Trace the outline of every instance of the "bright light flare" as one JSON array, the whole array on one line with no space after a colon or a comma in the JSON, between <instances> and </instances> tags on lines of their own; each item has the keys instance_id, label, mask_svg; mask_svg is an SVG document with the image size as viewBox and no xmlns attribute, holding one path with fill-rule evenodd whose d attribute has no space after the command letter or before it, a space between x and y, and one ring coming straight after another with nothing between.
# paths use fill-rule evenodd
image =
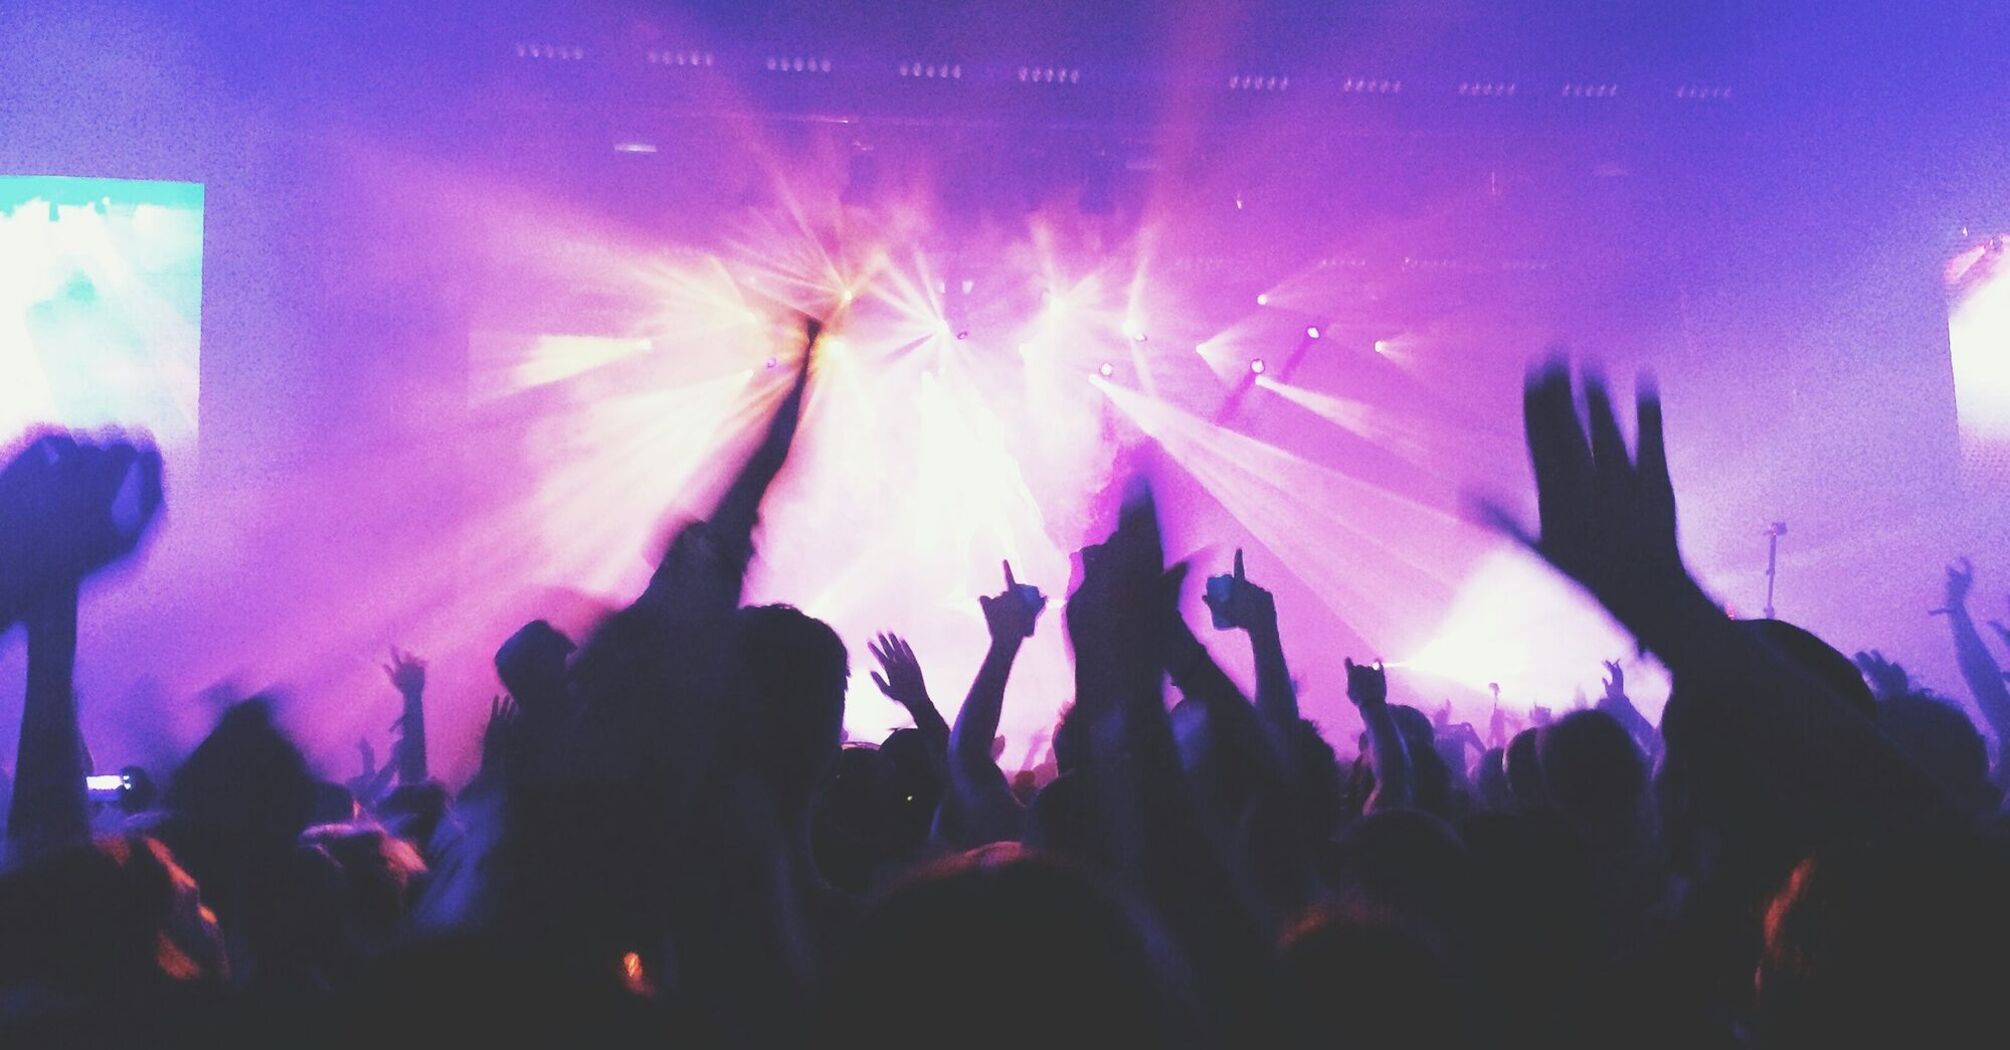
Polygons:
<instances>
[{"instance_id":1,"label":"bright light flare","mask_svg":"<svg viewBox=\"0 0 2010 1050\"><path fill-rule=\"evenodd\" d=\"M1518 550L1502 549L1484 558L1464 579L1433 636L1401 661L1412 672L1450 682L1478 696L1487 694L1489 683L1501 684L1503 705L1524 713L1533 705L1541 704L1560 714L1577 698L1602 696L1602 661L1624 658L1628 694L1650 718L1656 718L1669 688L1665 670L1650 660L1629 658L1637 646L1599 607L1545 565Z\"/></svg>"},{"instance_id":2,"label":"bright light flare","mask_svg":"<svg viewBox=\"0 0 2010 1050\"><path fill-rule=\"evenodd\" d=\"M1993 242L1979 253L1971 249L1948 267L1952 304L1949 317L1949 333L1958 423L1964 458L1971 468L1992 463L1989 474L2010 477L2010 256Z\"/></svg>"},{"instance_id":3,"label":"bright light flare","mask_svg":"<svg viewBox=\"0 0 2010 1050\"><path fill-rule=\"evenodd\" d=\"M1480 546L1455 514L1441 507L1456 506L1457 495L1448 487L1428 495L1432 503L1349 476L1122 386L1092 379L1098 389L1265 546L1299 553L1291 570L1366 643L1383 652L1399 652L1405 643L1424 637L1430 624L1418 619L1450 595L1461 553ZM1321 542L1306 544L1305 536L1320 536Z\"/></svg>"}]
</instances>

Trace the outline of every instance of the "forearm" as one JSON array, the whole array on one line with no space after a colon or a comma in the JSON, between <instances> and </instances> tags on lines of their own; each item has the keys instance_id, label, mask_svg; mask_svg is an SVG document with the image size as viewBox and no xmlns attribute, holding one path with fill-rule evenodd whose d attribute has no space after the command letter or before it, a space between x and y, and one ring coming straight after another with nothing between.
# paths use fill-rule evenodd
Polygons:
<instances>
[{"instance_id":1,"label":"forearm","mask_svg":"<svg viewBox=\"0 0 2010 1050\"><path fill-rule=\"evenodd\" d=\"M88 836L89 823L83 754L73 682L77 637L78 589L74 583L45 593L28 609L28 658L27 693L22 715L16 765L16 781L8 822L8 839L17 848L37 849Z\"/></svg>"},{"instance_id":2,"label":"forearm","mask_svg":"<svg viewBox=\"0 0 2010 1050\"><path fill-rule=\"evenodd\" d=\"M967 770L979 764L995 768L989 753L1002 717L1002 706L1009 677L1022 643L1018 640L994 640L989 648L960 710L950 740L953 770Z\"/></svg>"},{"instance_id":3,"label":"forearm","mask_svg":"<svg viewBox=\"0 0 2010 1050\"><path fill-rule=\"evenodd\" d=\"M1002 713L1003 698L1020 641L993 641L960 710L948 745L948 825L969 844L1016 837L1018 805L1011 795L1008 782L990 754Z\"/></svg>"},{"instance_id":4,"label":"forearm","mask_svg":"<svg viewBox=\"0 0 2010 1050\"><path fill-rule=\"evenodd\" d=\"M1965 608L1957 604L1949 609L1948 616L1960 671L1976 702L1999 742L2010 742L2010 685L2006 685L2001 670Z\"/></svg>"},{"instance_id":5,"label":"forearm","mask_svg":"<svg viewBox=\"0 0 2010 1050\"><path fill-rule=\"evenodd\" d=\"M1369 739L1371 760L1375 778L1375 787L1366 805L1368 812L1411 806L1414 800L1413 779L1407 748L1386 703L1363 704L1360 709Z\"/></svg>"},{"instance_id":6,"label":"forearm","mask_svg":"<svg viewBox=\"0 0 2010 1050\"><path fill-rule=\"evenodd\" d=\"M423 698L423 694L414 692L403 696L402 734L398 750L398 775L402 784L419 784L428 778L428 767Z\"/></svg>"},{"instance_id":7,"label":"forearm","mask_svg":"<svg viewBox=\"0 0 2010 1050\"><path fill-rule=\"evenodd\" d=\"M1275 727L1289 727L1296 724L1300 717L1295 687L1290 676L1278 628L1274 622L1249 629L1256 672L1256 709Z\"/></svg>"},{"instance_id":8,"label":"forearm","mask_svg":"<svg viewBox=\"0 0 2010 1050\"><path fill-rule=\"evenodd\" d=\"M710 520L722 539L737 550L749 544L765 494L785 463L798 427L807 382L808 364L806 359L795 376L791 387L771 418L760 442L737 473L716 506Z\"/></svg>"}]
</instances>

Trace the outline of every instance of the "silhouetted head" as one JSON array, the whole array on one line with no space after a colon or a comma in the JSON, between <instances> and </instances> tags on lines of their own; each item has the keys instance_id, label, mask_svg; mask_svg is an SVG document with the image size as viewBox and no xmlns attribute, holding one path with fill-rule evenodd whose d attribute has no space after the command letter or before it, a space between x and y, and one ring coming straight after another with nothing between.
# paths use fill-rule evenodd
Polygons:
<instances>
[{"instance_id":1,"label":"silhouetted head","mask_svg":"<svg viewBox=\"0 0 2010 1050\"><path fill-rule=\"evenodd\" d=\"M883 795L890 812L890 826L894 846L903 850L918 845L928 836L944 787L939 781L930 755L931 745L927 737L917 729L899 729L890 734L881 746L880 753L885 762Z\"/></svg>"},{"instance_id":2,"label":"silhouetted head","mask_svg":"<svg viewBox=\"0 0 2010 1050\"><path fill-rule=\"evenodd\" d=\"M875 868L888 857L888 843L891 838L891 814L883 799L886 761L880 750L866 745L842 746L816 795L811 828L811 843L818 870L832 885L858 896L868 891Z\"/></svg>"},{"instance_id":3,"label":"silhouetted head","mask_svg":"<svg viewBox=\"0 0 2010 1050\"><path fill-rule=\"evenodd\" d=\"M735 616L733 689L737 695L735 715L742 720L743 742L749 760L785 807L805 812L815 786L839 749L849 668L846 646L830 626L786 604L743 608Z\"/></svg>"},{"instance_id":4,"label":"silhouetted head","mask_svg":"<svg viewBox=\"0 0 2010 1050\"><path fill-rule=\"evenodd\" d=\"M342 896L338 903L355 939L379 950L391 943L416 895L427 868L415 847L380 828L365 824L323 825L303 832L302 846L322 851L340 867Z\"/></svg>"},{"instance_id":5,"label":"silhouetted head","mask_svg":"<svg viewBox=\"0 0 2010 1050\"><path fill-rule=\"evenodd\" d=\"M1475 889L1471 856L1452 828L1437 817L1415 810L1389 810L1370 815L1350 825L1333 844L1327 864L1327 882L1334 890L1336 907L1349 915L1401 920L1439 936L1466 922Z\"/></svg>"},{"instance_id":6,"label":"silhouetted head","mask_svg":"<svg viewBox=\"0 0 2010 1050\"><path fill-rule=\"evenodd\" d=\"M1465 1000L1448 970L1419 939L1393 924L1356 921L1330 909L1317 909L1286 931L1281 944L1279 991L1289 1046L1326 1048L1331 1046L1445 1048L1469 1045Z\"/></svg>"},{"instance_id":7,"label":"silhouetted head","mask_svg":"<svg viewBox=\"0 0 2010 1050\"><path fill-rule=\"evenodd\" d=\"M15 990L7 1009L14 1011L35 1005L18 993L24 988L87 997L104 1006L130 1005L129 997L170 987L216 984L225 976L226 963L215 919L203 906L196 883L161 842L144 836L114 836L60 848L0 877L0 988Z\"/></svg>"},{"instance_id":8,"label":"silhouetted head","mask_svg":"<svg viewBox=\"0 0 2010 1050\"><path fill-rule=\"evenodd\" d=\"M1676 867L1695 876L1725 870L1729 861L1754 885L1775 884L1793 862L1806 855L1825 836L1844 832L1841 827L1815 828L1783 816L1771 785L1777 782L1777 756L1754 751L1743 738L1727 734L1707 716L1713 705L1761 702L1734 695L1701 696L1696 690L1736 691L1762 685L1714 676L1700 681L1677 673L1660 723L1665 749L1654 782L1656 802ZM1799 627L1776 620L1738 621L1736 629L1822 687L1804 699L1819 717L1875 719L1875 701L1859 670L1846 656ZM1846 809L1870 800L1863 796L1818 800L1833 804L1827 815L1840 822Z\"/></svg>"},{"instance_id":9,"label":"silhouetted head","mask_svg":"<svg viewBox=\"0 0 2010 1050\"><path fill-rule=\"evenodd\" d=\"M176 772L163 800L169 810L202 826L207 832L227 838L234 848L277 853L287 851L313 816L317 788L298 749L273 723L268 700L255 698L232 705Z\"/></svg>"},{"instance_id":10,"label":"silhouetted head","mask_svg":"<svg viewBox=\"0 0 2010 1050\"><path fill-rule=\"evenodd\" d=\"M898 885L869 912L827 986L825 998L828 1030L854 1034L885 1050L954 1044L978 1047L1175 1045L1193 1033L1181 1016L1177 981L1166 973L1172 951L1124 899L1078 868L1010 845L997 845L943 859ZM885 989L900 989L898 1008L885 1007Z\"/></svg>"},{"instance_id":11,"label":"silhouetted head","mask_svg":"<svg viewBox=\"0 0 2010 1050\"><path fill-rule=\"evenodd\" d=\"M1624 728L1613 717L1598 710L1574 711L1535 733L1539 765L1544 791L1551 804L1574 822L1605 826L1623 824L1642 818L1648 780L1646 763Z\"/></svg>"},{"instance_id":12,"label":"silhouetted head","mask_svg":"<svg viewBox=\"0 0 2010 1050\"><path fill-rule=\"evenodd\" d=\"M377 808L377 817L392 834L423 847L432 841L436 830L447 814L449 794L444 784L436 780L429 779L415 784L402 784L390 793Z\"/></svg>"},{"instance_id":13,"label":"silhouetted head","mask_svg":"<svg viewBox=\"0 0 2010 1050\"><path fill-rule=\"evenodd\" d=\"M2002 892L2010 877L2001 850L1964 840L1933 836L1822 852L1800 863L1766 910L1764 954L1757 975L1758 1027L1766 1047L1782 1050L1844 1046L1960 1046L1990 1042L1985 1033L2000 1028L2001 950L2010 937L2010 899Z\"/></svg>"},{"instance_id":14,"label":"silhouetted head","mask_svg":"<svg viewBox=\"0 0 2010 1050\"><path fill-rule=\"evenodd\" d=\"M1513 808L1515 797L1509 784L1506 766L1506 748L1495 747L1487 750L1479 760L1475 782L1475 788L1481 808L1499 811Z\"/></svg>"},{"instance_id":15,"label":"silhouetted head","mask_svg":"<svg viewBox=\"0 0 2010 1050\"><path fill-rule=\"evenodd\" d=\"M1505 752L1504 765L1505 777L1513 797L1521 808L1528 810L1539 809L1548 805L1540 765L1537 729L1527 729L1517 734L1510 742Z\"/></svg>"},{"instance_id":16,"label":"silhouetted head","mask_svg":"<svg viewBox=\"0 0 2010 1050\"><path fill-rule=\"evenodd\" d=\"M540 618L527 624L505 641L493 658L499 679L524 710L534 712L550 708L563 701L566 689L566 661L576 647L571 639Z\"/></svg>"}]
</instances>

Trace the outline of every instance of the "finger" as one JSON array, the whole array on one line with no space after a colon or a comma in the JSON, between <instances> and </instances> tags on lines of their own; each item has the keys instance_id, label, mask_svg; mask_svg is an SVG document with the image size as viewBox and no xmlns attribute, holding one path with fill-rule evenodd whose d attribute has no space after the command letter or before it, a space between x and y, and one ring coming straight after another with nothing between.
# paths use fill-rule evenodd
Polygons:
<instances>
[{"instance_id":1,"label":"finger","mask_svg":"<svg viewBox=\"0 0 2010 1050\"><path fill-rule=\"evenodd\" d=\"M1234 572L1233 574L1237 581L1242 581L1246 579L1244 560L1244 554L1242 548L1237 548L1234 557Z\"/></svg>"},{"instance_id":2,"label":"finger","mask_svg":"<svg viewBox=\"0 0 2010 1050\"><path fill-rule=\"evenodd\" d=\"M1017 585L1014 577L1013 572L1008 560L1002 560L1003 574L1008 592Z\"/></svg>"},{"instance_id":3,"label":"finger","mask_svg":"<svg viewBox=\"0 0 2010 1050\"><path fill-rule=\"evenodd\" d=\"M886 679L882 677L880 673L876 672L870 672L870 676L877 687L884 693L890 696L892 695L892 691Z\"/></svg>"},{"instance_id":4,"label":"finger","mask_svg":"<svg viewBox=\"0 0 2010 1050\"><path fill-rule=\"evenodd\" d=\"M1593 459L1587 438L1576 412L1568 366L1561 358L1553 358L1529 375L1524 396L1524 418L1527 441L1537 484L1540 516L1544 525L1571 520L1582 503L1590 480Z\"/></svg>"},{"instance_id":5,"label":"finger","mask_svg":"<svg viewBox=\"0 0 2010 1050\"><path fill-rule=\"evenodd\" d=\"M1645 371L1637 380L1636 408L1638 433L1635 475L1643 491L1658 496L1665 492L1672 501L1672 484L1669 477L1664 432L1662 403L1657 380L1652 371Z\"/></svg>"},{"instance_id":6,"label":"finger","mask_svg":"<svg viewBox=\"0 0 2010 1050\"><path fill-rule=\"evenodd\" d=\"M1589 427L1593 472L1601 484L1614 487L1622 484L1631 472L1631 463L1626 451L1624 440L1617 423L1606 380L1599 372L1589 372L1584 381L1587 420Z\"/></svg>"}]
</instances>

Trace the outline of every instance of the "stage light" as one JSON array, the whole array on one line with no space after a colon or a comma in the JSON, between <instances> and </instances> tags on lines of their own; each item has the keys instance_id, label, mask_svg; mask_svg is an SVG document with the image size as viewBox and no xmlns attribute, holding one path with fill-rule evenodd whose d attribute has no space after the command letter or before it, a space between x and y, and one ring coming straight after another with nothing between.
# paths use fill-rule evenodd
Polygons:
<instances>
[{"instance_id":1,"label":"stage light","mask_svg":"<svg viewBox=\"0 0 2010 1050\"><path fill-rule=\"evenodd\" d=\"M779 364L777 357L769 356L764 363L764 368L768 370L774 370Z\"/></svg>"},{"instance_id":2,"label":"stage light","mask_svg":"<svg viewBox=\"0 0 2010 1050\"><path fill-rule=\"evenodd\" d=\"M961 290L963 294L968 295L973 293L975 281L967 278L961 282Z\"/></svg>"},{"instance_id":3,"label":"stage light","mask_svg":"<svg viewBox=\"0 0 2010 1050\"><path fill-rule=\"evenodd\" d=\"M841 291L840 297L840 303L844 305L849 305L854 302L855 294L851 289L846 288Z\"/></svg>"},{"instance_id":4,"label":"stage light","mask_svg":"<svg viewBox=\"0 0 2010 1050\"><path fill-rule=\"evenodd\" d=\"M1378 354L1386 354L1389 348L1388 343L1383 340L1376 340L1373 344L1374 351Z\"/></svg>"},{"instance_id":5,"label":"stage light","mask_svg":"<svg viewBox=\"0 0 2010 1050\"><path fill-rule=\"evenodd\" d=\"M1315 340L1321 338L1321 332L1319 328L1315 326L1308 326L1306 330L1306 334L1309 339Z\"/></svg>"},{"instance_id":6,"label":"stage light","mask_svg":"<svg viewBox=\"0 0 2010 1050\"><path fill-rule=\"evenodd\" d=\"M1109 362L1104 362L1099 365L1098 374L1105 378L1112 376L1114 369L1113 365Z\"/></svg>"},{"instance_id":7,"label":"stage light","mask_svg":"<svg viewBox=\"0 0 2010 1050\"><path fill-rule=\"evenodd\" d=\"M1249 369L1253 374L1260 375L1265 374L1267 366L1263 359L1259 358L1251 361L1249 365Z\"/></svg>"},{"instance_id":8,"label":"stage light","mask_svg":"<svg viewBox=\"0 0 2010 1050\"><path fill-rule=\"evenodd\" d=\"M1269 305L1269 296L1265 293L1261 293L1256 296L1256 304L1260 307Z\"/></svg>"},{"instance_id":9,"label":"stage light","mask_svg":"<svg viewBox=\"0 0 2010 1050\"><path fill-rule=\"evenodd\" d=\"M614 150L621 153L640 154L655 154L659 149L655 144L641 141L625 141L614 144Z\"/></svg>"},{"instance_id":10,"label":"stage light","mask_svg":"<svg viewBox=\"0 0 2010 1050\"><path fill-rule=\"evenodd\" d=\"M958 329L955 333L955 338L959 341L967 340L970 334L968 329Z\"/></svg>"}]
</instances>

